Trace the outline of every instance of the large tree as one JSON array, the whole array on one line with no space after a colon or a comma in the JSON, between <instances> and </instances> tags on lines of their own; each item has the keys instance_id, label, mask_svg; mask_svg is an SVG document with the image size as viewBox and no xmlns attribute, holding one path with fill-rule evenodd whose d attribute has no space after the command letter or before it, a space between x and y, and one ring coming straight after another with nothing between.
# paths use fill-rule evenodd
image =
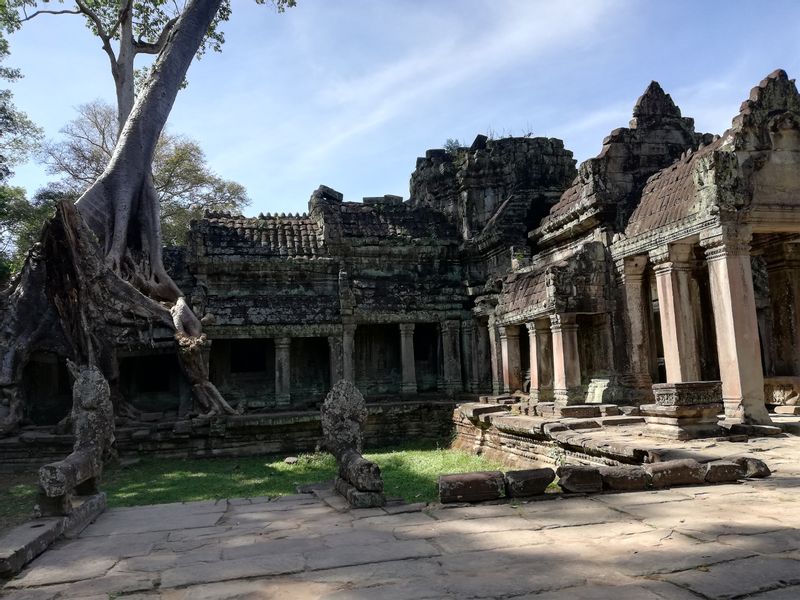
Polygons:
<instances>
[{"instance_id":1,"label":"large tree","mask_svg":"<svg viewBox=\"0 0 800 600\"><path fill-rule=\"evenodd\" d=\"M205 154L197 142L185 136L172 134L165 128L155 147L152 167L154 185L159 201L163 245L176 245L184 243L190 220L201 217L205 210L239 212L249 202L244 187L239 183L223 179L214 173L206 162ZM62 140L43 144L43 157L49 173L61 177L56 188L77 198L101 176L111 158L117 141L116 108L100 100L78 106L78 117L62 127Z\"/></svg>"},{"instance_id":2,"label":"large tree","mask_svg":"<svg viewBox=\"0 0 800 600\"><path fill-rule=\"evenodd\" d=\"M0 92L0 288L4 285L9 276L19 265L16 239L30 235L30 224L38 218L38 207L28 201L22 188L8 185L8 179L13 173L13 167L27 158L40 142L42 133L14 103L12 92L3 88ZM10 82L21 78L20 71L1 65L8 55L8 45L6 40L0 36L0 78Z\"/></svg>"},{"instance_id":3,"label":"large tree","mask_svg":"<svg viewBox=\"0 0 800 600\"><path fill-rule=\"evenodd\" d=\"M211 413L232 411L209 381L207 365L202 359L205 342L200 322L190 309L181 292L165 270L162 261L158 198L150 168L157 144L190 63L227 7L225 0L188 0L176 18L163 26L159 53L120 133L119 139L106 169L74 205L63 201L44 230L38 251L29 254L23 269L0 299L3 317L0 326L0 433L14 429L22 418L20 391L21 372L32 351L43 346L52 350L60 345L76 362L98 365L112 383L118 377L114 342L122 332L140 331L145 336L157 327L174 326L183 368L192 383L196 406ZM113 31L119 31L127 46L132 39L133 21L123 27L133 8L141 5L164 6L164 1L141 2L123 1ZM293 0L276 0L280 7L293 4ZM159 300L172 308L168 313ZM87 4L76 0L78 7Z\"/></svg>"}]
</instances>

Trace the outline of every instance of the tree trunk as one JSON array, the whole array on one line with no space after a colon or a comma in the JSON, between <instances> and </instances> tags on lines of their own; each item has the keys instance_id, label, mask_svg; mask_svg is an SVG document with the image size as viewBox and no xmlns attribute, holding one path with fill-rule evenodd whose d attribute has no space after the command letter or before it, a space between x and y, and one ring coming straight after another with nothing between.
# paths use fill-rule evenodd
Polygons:
<instances>
[{"instance_id":1,"label":"tree trunk","mask_svg":"<svg viewBox=\"0 0 800 600\"><path fill-rule=\"evenodd\" d=\"M134 72L134 62L135 56L133 34L133 23L132 0L122 0L120 8L121 16L119 49L114 74L117 101L118 135L121 133L134 105L135 99Z\"/></svg>"},{"instance_id":2,"label":"tree trunk","mask_svg":"<svg viewBox=\"0 0 800 600\"><path fill-rule=\"evenodd\" d=\"M156 330L176 333L181 362L194 387L196 405L203 411L216 414L234 412L208 380L207 367L198 361L205 341L200 323L182 299L182 293L166 272L162 263L158 199L153 185L151 167L154 149L188 68L222 0L189 0L173 29L125 123L113 155L104 172L74 206L62 202L43 232L40 245L29 255L22 272L0 298L3 311L0 326L0 436L14 430L22 419L20 386L23 370L32 352L41 349L55 351L85 365L97 365L114 388L117 372L114 341L152 343ZM155 300L165 301L175 306L174 314Z\"/></svg>"}]
</instances>

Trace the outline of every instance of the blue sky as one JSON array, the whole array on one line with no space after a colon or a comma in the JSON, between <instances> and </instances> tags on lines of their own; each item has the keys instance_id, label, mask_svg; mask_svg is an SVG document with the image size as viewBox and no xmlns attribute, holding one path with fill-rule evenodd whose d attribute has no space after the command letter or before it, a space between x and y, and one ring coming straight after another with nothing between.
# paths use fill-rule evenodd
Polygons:
<instances>
[{"instance_id":1,"label":"blue sky","mask_svg":"<svg viewBox=\"0 0 800 600\"><path fill-rule=\"evenodd\" d=\"M343 192L347 201L385 194L408 196L408 180L417 156L453 137L468 143L479 133L543 135L562 138L579 161L595 155L611 129L627 125L634 102L652 79L658 80L700 131L724 132L752 86L775 68L785 68L791 77L800 76L800 1L710 1L578 0L567 2L523 0L298 0L299 6L282 14L248 0L232 0L234 10L222 54L210 53L190 67L188 88L179 94L168 128L199 140L215 172L245 185L252 201L245 213L306 211L309 194L321 183ZM12 55L6 64L21 68L26 78L12 86L17 104L52 137L75 115L74 106L98 98L113 100L113 87L106 57L78 16L39 17L10 38ZM19 166L14 182L33 192L48 180L40 165Z\"/></svg>"}]
</instances>

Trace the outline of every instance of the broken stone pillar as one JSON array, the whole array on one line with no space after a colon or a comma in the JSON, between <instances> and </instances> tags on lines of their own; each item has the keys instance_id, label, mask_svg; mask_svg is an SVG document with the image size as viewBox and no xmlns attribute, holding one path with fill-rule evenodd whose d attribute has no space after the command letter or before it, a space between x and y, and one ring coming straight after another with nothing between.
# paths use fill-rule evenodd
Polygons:
<instances>
[{"instance_id":1,"label":"broken stone pillar","mask_svg":"<svg viewBox=\"0 0 800 600\"><path fill-rule=\"evenodd\" d=\"M764 386L749 243L750 234L739 227L736 232L718 230L700 238L708 263L712 303L714 315L722 392L726 418L750 424L771 424L764 400Z\"/></svg>"},{"instance_id":2,"label":"broken stone pillar","mask_svg":"<svg viewBox=\"0 0 800 600\"><path fill-rule=\"evenodd\" d=\"M584 400L582 392L580 363L577 334L578 327L575 314L565 313L550 315L550 326L552 337L553 369L554 376L553 393L556 404L561 405L582 404Z\"/></svg>"},{"instance_id":3,"label":"broken stone pillar","mask_svg":"<svg viewBox=\"0 0 800 600\"><path fill-rule=\"evenodd\" d=\"M717 381L703 381L699 382L681 382L657 384L653 385L655 404L641 405L640 410L646 421L648 433L661 437L683 440L707 437L714 437L720 435L721 429L718 423L718 415L723 411L721 384Z\"/></svg>"},{"instance_id":4,"label":"broken stone pillar","mask_svg":"<svg viewBox=\"0 0 800 600\"><path fill-rule=\"evenodd\" d=\"M342 360L343 378L354 383L355 379L354 355L355 349L355 338L356 324L350 323L344 323L342 326Z\"/></svg>"},{"instance_id":5,"label":"broken stone pillar","mask_svg":"<svg viewBox=\"0 0 800 600\"><path fill-rule=\"evenodd\" d=\"M290 406L291 402L290 354L291 340L289 337L281 337L274 340L275 350L275 382L276 404L278 408L285 408Z\"/></svg>"},{"instance_id":6,"label":"broken stone pillar","mask_svg":"<svg viewBox=\"0 0 800 600\"><path fill-rule=\"evenodd\" d=\"M632 399L641 401L652 398L652 387L651 343L648 325L650 308L646 292L647 283L643 276L649 259L646 255L639 255L624 258L619 275L623 301L623 319L626 341L627 368L621 379L622 385L629 389Z\"/></svg>"},{"instance_id":7,"label":"broken stone pillar","mask_svg":"<svg viewBox=\"0 0 800 600\"><path fill-rule=\"evenodd\" d=\"M460 332L460 321L456 320L448 320L443 322L441 327L442 341L444 381L445 391L449 394L454 394L462 390L461 363L459 334Z\"/></svg>"},{"instance_id":8,"label":"broken stone pillar","mask_svg":"<svg viewBox=\"0 0 800 600\"><path fill-rule=\"evenodd\" d=\"M667 381L671 383L700 380L700 366L690 287L692 248L692 244L671 244L649 254L654 266L658 295L662 338Z\"/></svg>"},{"instance_id":9,"label":"broken stone pillar","mask_svg":"<svg viewBox=\"0 0 800 600\"><path fill-rule=\"evenodd\" d=\"M325 448L333 454L337 461L338 473L335 484L336 490L345 497L351 506L357 508L379 507L385 505L384 487L380 469L377 464L363 458L363 428L368 416L365 400L363 396L351 381L343 380L332 387L321 408L321 424L323 432Z\"/></svg>"},{"instance_id":10,"label":"broken stone pillar","mask_svg":"<svg viewBox=\"0 0 800 600\"><path fill-rule=\"evenodd\" d=\"M502 371L503 367L501 346L499 333L497 327L494 317L489 318L488 330L490 351L490 359L492 378L492 393L499 396L503 391L503 382Z\"/></svg>"},{"instance_id":11,"label":"broken stone pillar","mask_svg":"<svg viewBox=\"0 0 800 600\"><path fill-rule=\"evenodd\" d=\"M522 388L521 373L521 365L519 335L519 327L514 325L500 327L500 336L503 370L503 389L505 393L512 393Z\"/></svg>"},{"instance_id":12,"label":"broken stone pillar","mask_svg":"<svg viewBox=\"0 0 800 600\"><path fill-rule=\"evenodd\" d=\"M401 352L402 374L401 393L407 395L413 395L417 394L417 384L415 368L414 343L414 331L415 325L412 323L399 323L401 343Z\"/></svg>"},{"instance_id":13,"label":"broken stone pillar","mask_svg":"<svg viewBox=\"0 0 800 600\"><path fill-rule=\"evenodd\" d=\"M334 336L328 336L330 367L330 381L332 385L344 378L343 361L343 341L341 336Z\"/></svg>"},{"instance_id":14,"label":"broken stone pillar","mask_svg":"<svg viewBox=\"0 0 800 600\"><path fill-rule=\"evenodd\" d=\"M468 383L468 391L475 393L479 392L480 384L478 354L476 347L476 329L474 321L470 320L462 321L462 349L464 360L464 364L467 371L465 379Z\"/></svg>"},{"instance_id":15,"label":"broken stone pillar","mask_svg":"<svg viewBox=\"0 0 800 600\"><path fill-rule=\"evenodd\" d=\"M774 342L774 374L780 376L800 376L800 244L781 244L764 253L767 268L769 287L769 296L772 315L772 338Z\"/></svg>"}]
</instances>

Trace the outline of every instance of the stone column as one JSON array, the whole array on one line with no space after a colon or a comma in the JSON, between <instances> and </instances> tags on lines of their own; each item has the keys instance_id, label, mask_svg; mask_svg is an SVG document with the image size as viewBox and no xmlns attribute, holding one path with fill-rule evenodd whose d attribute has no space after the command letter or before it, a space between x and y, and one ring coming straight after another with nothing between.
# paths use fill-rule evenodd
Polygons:
<instances>
[{"instance_id":1,"label":"stone column","mask_svg":"<svg viewBox=\"0 0 800 600\"><path fill-rule=\"evenodd\" d=\"M580 361L577 336L577 327L576 314L555 314L550 316L550 326L552 337L553 371L554 377L553 390L555 402L560 405L582 404L584 400L582 396Z\"/></svg>"},{"instance_id":2,"label":"stone column","mask_svg":"<svg viewBox=\"0 0 800 600\"><path fill-rule=\"evenodd\" d=\"M648 282L643 278L648 261L647 255L639 255L625 258L622 262L619 275L623 302L623 325L627 342L626 347L627 352L626 371L621 378L621 383L632 391L635 397L643 399L652 397L652 382L651 345L649 327L649 306L647 290Z\"/></svg>"},{"instance_id":3,"label":"stone column","mask_svg":"<svg viewBox=\"0 0 800 600\"><path fill-rule=\"evenodd\" d=\"M355 384L355 377L354 356L355 348L354 337L357 325L349 322L342 325L342 368L343 378Z\"/></svg>"},{"instance_id":4,"label":"stone column","mask_svg":"<svg viewBox=\"0 0 800 600\"><path fill-rule=\"evenodd\" d=\"M701 244L705 249L709 270L709 276L716 331L717 346L723 399L726 418L753 424L772 424L764 403L764 385L749 245L750 233L739 227L735 232L718 230L701 237Z\"/></svg>"},{"instance_id":5,"label":"stone column","mask_svg":"<svg viewBox=\"0 0 800 600\"><path fill-rule=\"evenodd\" d=\"M550 325L550 318L536 320L534 324L536 340L538 395L539 401L546 401L548 402L553 400L553 356L552 335Z\"/></svg>"},{"instance_id":6,"label":"stone column","mask_svg":"<svg viewBox=\"0 0 800 600\"><path fill-rule=\"evenodd\" d=\"M492 393L499 396L503 390L503 383L502 370L503 366L502 359L502 355L499 332L498 332L494 317L489 318L488 330L490 350L490 358L492 382Z\"/></svg>"},{"instance_id":7,"label":"stone column","mask_svg":"<svg viewBox=\"0 0 800 600\"><path fill-rule=\"evenodd\" d=\"M700 380L699 358L690 287L692 244L673 244L650 254L654 265L659 303L659 311L667 381L669 383L696 381Z\"/></svg>"},{"instance_id":8,"label":"stone column","mask_svg":"<svg viewBox=\"0 0 800 600\"><path fill-rule=\"evenodd\" d=\"M274 339L275 349L275 371L276 403L278 408L285 408L290 406L291 402L291 383L290 354L291 340L288 336Z\"/></svg>"},{"instance_id":9,"label":"stone column","mask_svg":"<svg viewBox=\"0 0 800 600\"><path fill-rule=\"evenodd\" d=\"M413 337L415 325L412 323L401 323L399 325L401 340L401 352L402 374L401 393L405 395L413 395L417 394L417 384L415 368L414 342Z\"/></svg>"},{"instance_id":10,"label":"stone column","mask_svg":"<svg viewBox=\"0 0 800 600\"><path fill-rule=\"evenodd\" d=\"M456 320L443 321L441 330L442 334L443 367L444 383L446 392L451 395L462 390L461 365L459 333L460 331L460 321Z\"/></svg>"},{"instance_id":11,"label":"stone column","mask_svg":"<svg viewBox=\"0 0 800 600\"><path fill-rule=\"evenodd\" d=\"M772 337L774 341L775 374L781 376L800 376L800 244L781 244L763 255L767 265L770 301L772 316Z\"/></svg>"},{"instance_id":12,"label":"stone column","mask_svg":"<svg viewBox=\"0 0 800 600\"><path fill-rule=\"evenodd\" d=\"M343 341L341 336L328 336L330 365L330 384L332 386L344 377L343 364Z\"/></svg>"},{"instance_id":13,"label":"stone column","mask_svg":"<svg viewBox=\"0 0 800 600\"><path fill-rule=\"evenodd\" d=\"M521 363L519 339L519 327L514 325L499 327L503 368L503 389L505 393L512 393L522 388L521 375Z\"/></svg>"},{"instance_id":14,"label":"stone column","mask_svg":"<svg viewBox=\"0 0 800 600\"><path fill-rule=\"evenodd\" d=\"M484 325L480 320L476 325L476 335L475 335L477 370L478 385L474 391L479 392L483 392L488 390L485 384L491 385L491 364L489 332L488 327Z\"/></svg>"},{"instance_id":15,"label":"stone column","mask_svg":"<svg viewBox=\"0 0 800 600\"><path fill-rule=\"evenodd\" d=\"M474 320L466 320L461 323L462 332L462 349L464 361L464 365L467 371L465 378L467 382L467 390L474 393L479 392L478 353L476 347L476 326Z\"/></svg>"}]
</instances>

